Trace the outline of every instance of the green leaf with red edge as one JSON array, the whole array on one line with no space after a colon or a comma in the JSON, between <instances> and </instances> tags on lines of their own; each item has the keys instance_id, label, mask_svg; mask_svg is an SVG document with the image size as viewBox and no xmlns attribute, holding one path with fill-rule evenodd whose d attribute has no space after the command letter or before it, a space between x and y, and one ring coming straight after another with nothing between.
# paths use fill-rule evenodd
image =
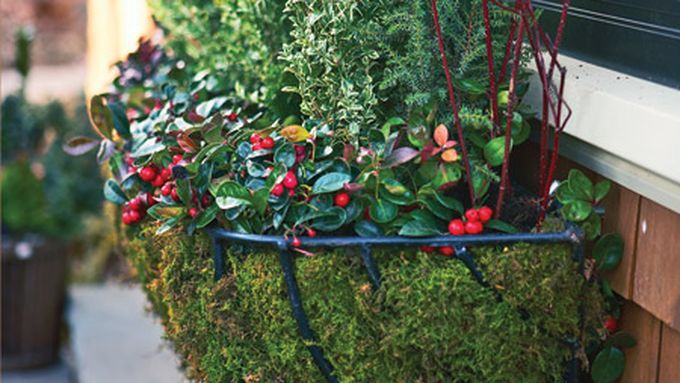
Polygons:
<instances>
[{"instance_id":1,"label":"green leaf with red edge","mask_svg":"<svg viewBox=\"0 0 680 383\"><path fill-rule=\"evenodd\" d=\"M78 136L79 137L74 137L65 142L62 148L67 154L74 156L78 156L86 153L92 150L100 145L100 140L93 139L88 137Z\"/></svg>"},{"instance_id":2,"label":"green leaf with red edge","mask_svg":"<svg viewBox=\"0 0 680 383\"><path fill-rule=\"evenodd\" d=\"M601 237L595 244L593 251L593 256L596 262L598 269L603 270L612 270L619 264L623 256L624 242L621 236L616 233L610 233Z\"/></svg>"},{"instance_id":3,"label":"green leaf with red edge","mask_svg":"<svg viewBox=\"0 0 680 383\"><path fill-rule=\"evenodd\" d=\"M622 376L625 366L625 355L619 348L611 346L605 348L598 353L593 363L591 370L591 376L595 383L613 383Z\"/></svg>"},{"instance_id":4,"label":"green leaf with red edge","mask_svg":"<svg viewBox=\"0 0 680 383\"><path fill-rule=\"evenodd\" d=\"M104 138L113 139L112 135L114 128L113 115L107 104L106 95L100 94L101 95L96 95L91 98L89 111L90 119L94 129Z\"/></svg>"}]
</instances>

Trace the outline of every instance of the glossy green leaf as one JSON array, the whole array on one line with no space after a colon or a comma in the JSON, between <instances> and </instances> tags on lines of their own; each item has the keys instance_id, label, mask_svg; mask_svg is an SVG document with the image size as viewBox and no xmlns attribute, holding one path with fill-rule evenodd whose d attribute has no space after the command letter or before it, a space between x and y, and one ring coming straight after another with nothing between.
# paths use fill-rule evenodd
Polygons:
<instances>
[{"instance_id":1,"label":"glossy green leaf","mask_svg":"<svg viewBox=\"0 0 680 383\"><path fill-rule=\"evenodd\" d=\"M562 207L561 212L564 218L569 221L576 222L581 222L587 219L592 212L592 207L590 203L585 201L579 200L575 200L567 203Z\"/></svg>"},{"instance_id":2,"label":"glossy green leaf","mask_svg":"<svg viewBox=\"0 0 680 383\"><path fill-rule=\"evenodd\" d=\"M184 208L176 206L170 206L163 203L160 203L153 206L147 210L148 215L157 220L163 220L169 218L174 217L184 212Z\"/></svg>"},{"instance_id":3,"label":"glossy green leaf","mask_svg":"<svg viewBox=\"0 0 680 383\"><path fill-rule=\"evenodd\" d=\"M625 366L625 355L621 350L615 347L606 347L598 353L593 363L591 371L591 376L595 383L613 383L622 376Z\"/></svg>"},{"instance_id":4,"label":"glossy green leaf","mask_svg":"<svg viewBox=\"0 0 680 383\"><path fill-rule=\"evenodd\" d=\"M594 214L594 213L589 215L587 219L581 223L581 227L584 231L587 240L591 241L598 237L601 233L602 219L598 214Z\"/></svg>"},{"instance_id":5,"label":"glossy green leaf","mask_svg":"<svg viewBox=\"0 0 680 383\"><path fill-rule=\"evenodd\" d=\"M116 181L112 179L110 179L105 182L104 189L104 197L109 201L115 203L113 204L121 205L127 202L127 198L125 194Z\"/></svg>"},{"instance_id":6,"label":"glossy green leaf","mask_svg":"<svg viewBox=\"0 0 680 383\"><path fill-rule=\"evenodd\" d=\"M568 181L569 187L575 196L579 199L587 201L592 201L594 198L594 187L592 183L584 173L577 169L573 169L569 171Z\"/></svg>"},{"instance_id":7,"label":"glossy green leaf","mask_svg":"<svg viewBox=\"0 0 680 383\"><path fill-rule=\"evenodd\" d=\"M619 264L623 255L624 246L624 242L621 236L616 233L611 233L603 236L595 243L593 250L593 256L596 262L597 267L601 270L612 270Z\"/></svg>"},{"instance_id":8,"label":"glossy green leaf","mask_svg":"<svg viewBox=\"0 0 680 383\"><path fill-rule=\"evenodd\" d=\"M69 139L61 148L68 154L74 156L78 156L86 153L99 146L101 141L86 137L79 136Z\"/></svg>"},{"instance_id":9,"label":"glossy green leaf","mask_svg":"<svg viewBox=\"0 0 680 383\"><path fill-rule=\"evenodd\" d=\"M399 231L399 235L406 236L415 237L432 236L441 235L442 233L440 229L435 221L427 220L415 220L415 219L406 223Z\"/></svg>"},{"instance_id":10,"label":"glossy green leaf","mask_svg":"<svg viewBox=\"0 0 680 383\"><path fill-rule=\"evenodd\" d=\"M594 198L596 203L602 201L609 191L612 183L607 180L604 180L599 182L594 186Z\"/></svg>"},{"instance_id":11,"label":"glossy green leaf","mask_svg":"<svg viewBox=\"0 0 680 383\"><path fill-rule=\"evenodd\" d=\"M105 95L96 95L91 98L89 112L91 121L94 129L103 137L108 139L112 139L112 133L114 128L113 117L111 112L107 106L106 97Z\"/></svg>"},{"instance_id":12,"label":"glossy green leaf","mask_svg":"<svg viewBox=\"0 0 680 383\"><path fill-rule=\"evenodd\" d=\"M398 212L398 207L394 204L383 199L379 199L372 202L369 208L369 212L370 216L375 222L382 223L386 223L391 221L397 216Z\"/></svg>"},{"instance_id":13,"label":"glossy green leaf","mask_svg":"<svg viewBox=\"0 0 680 383\"><path fill-rule=\"evenodd\" d=\"M501 165L503 163L505 148L505 137L497 137L491 140L485 145L483 150L484 156L489 165L493 167ZM512 139L509 147L512 148Z\"/></svg>"},{"instance_id":14,"label":"glossy green leaf","mask_svg":"<svg viewBox=\"0 0 680 383\"><path fill-rule=\"evenodd\" d=\"M375 237L382 236L383 232L381 228L375 223L371 221L367 220L361 220L354 225L354 229L357 234L362 237Z\"/></svg>"},{"instance_id":15,"label":"glossy green leaf","mask_svg":"<svg viewBox=\"0 0 680 383\"><path fill-rule=\"evenodd\" d=\"M328 193L337 191L342 189L343 185L351 180L351 178L348 174L336 172L332 172L324 175L317 180L314 184L312 190L313 195L324 193Z\"/></svg>"},{"instance_id":16,"label":"glossy green leaf","mask_svg":"<svg viewBox=\"0 0 680 383\"><path fill-rule=\"evenodd\" d=\"M278 147L275 151L274 155L274 159L275 163L280 163L284 164L287 168L291 168L294 166L296 158L295 152L293 146L289 143L285 143Z\"/></svg>"},{"instance_id":17,"label":"glossy green leaf","mask_svg":"<svg viewBox=\"0 0 680 383\"><path fill-rule=\"evenodd\" d=\"M225 210L241 206L251 206L251 197L249 192L244 186L232 181L227 181L221 184L220 184L214 196L217 204L221 209Z\"/></svg>"},{"instance_id":18,"label":"glossy green leaf","mask_svg":"<svg viewBox=\"0 0 680 383\"><path fill-rule=\"evenodd\" d=\"M345 222L347 217L344 209L337 207L333 207L325 211L323 216L315 219L312 225L316 229L327 232L331 232L336 230L340 228Z\"/></svg>"},{"instance_id":19,"label":"glossy green leaf","mask_svg":"<svg viewBox=\"0 0 680 383\"><path fill-rule=\"evenodd\" d=\"M203 228L212 222L216 217L219 211L219 207L216 205L211 205L206 209L200 212L200 213L196 218L194 223L195 223L197 229Z\"/></svg>"}]
</instances>

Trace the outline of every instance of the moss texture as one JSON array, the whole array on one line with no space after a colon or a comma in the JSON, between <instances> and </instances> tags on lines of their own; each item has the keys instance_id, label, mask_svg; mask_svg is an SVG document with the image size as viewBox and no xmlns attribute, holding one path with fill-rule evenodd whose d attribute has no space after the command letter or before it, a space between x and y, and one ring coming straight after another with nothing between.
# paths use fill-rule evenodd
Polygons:
<instances>
[{"instance_id":1,"label":"moss texture","mask_svg":"<svg viewBox=\"0 0 680 383\"><path fill-rule=\"evenodd\" d=\"M505 247L480 247L473 249L476 261L490 283L500 291L503 299L499 302L493 292L477 283L462 262L439 255L403 250L376 251L375 257L383 276L382 288L374 292L358 256L350 251L321 253L297 259L295 265L305 308L319 341L341 382L559 382L572 352L563 339L580 339L579 311L582 306L588 308L587 322L599 318L600 296L579 274L567 245L542 246L519 244ZM129 240L130 256L148 293L149 298L165 325L167 336L184 359L188 375L200 382L319 382L323 381L298 333L287 298L286 290L276 253L264 250L245 253L228 250L226 259L232 273L218 282L214 282L208 239L202 235L188 237L178 231L171 235L153 237L154 228L146 228Z\"/></svg>"}]
</instances>

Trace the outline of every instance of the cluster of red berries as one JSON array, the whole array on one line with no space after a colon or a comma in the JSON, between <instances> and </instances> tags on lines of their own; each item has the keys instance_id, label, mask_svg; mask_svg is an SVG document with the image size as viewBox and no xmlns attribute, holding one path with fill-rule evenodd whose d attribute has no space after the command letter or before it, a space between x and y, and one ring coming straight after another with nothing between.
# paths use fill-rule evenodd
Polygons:
<instances>
[{"instance_id":1,"label":"cluster of red berries","mask_svg":"<svg viewBox=\"0 0 680 383\"><path fill-rule=\"evenodd\" d=\"M254 151L270 149L273 149L275 145L274 139L270 136L264 137L261 136L257 133L255 133L250 136L250 142L252 145L252 150Z\"/></svg>"},{"instance_id":2,"label":"cluster of red berries","mask_svg":"<svg viewBox=\"0 0 680 383\"><path fill-rule=\"evenodd\" d=\"M478 234L482 233L484 228L483 224L487 223L493 217L493 210L486 206L484 206L478 209L468 209L464 215L464 219L455 219L449 222L448 230L451 235Z\"/></svg>"},{"instance_id":3,"label":"cluster of red berries","mask_svg":"<svg viewBox=\"0 0 680 383\"><path fill-rule=\"evenodd\" d=\"M151 164L142 168L138 170L138 174L141 180L150 184L155 187L162 187L172 176L172 170L171 166L160 168L155 164ZM182 156L181 155L177 155L173 157L173 165L182 160ZM131 172L137 169L131 168ZM177 158L177 162L175 162L175 158Z\"/></svg>"},{"instance_id":4,"label":"cluster of red berries","mask_svg":"<svg viewBox=\"0 0 680 383\"><path fill-rule=\"evenodd\" d=\"M271 191L271 194L276 197L281 197L287 188L288 191L288 196L292 198L295 194L295 190L298 185L297 177L294 170L289 170L285 175L282 181L274 186Z\"/></svg>"},{"instance_id":5,"label":"cluster of red berries","mask_svg":"<svg viewBox=\"0 0 680 383\"><path fill-rule=\"evenodd\" d=\"M454 219L449 222L448 228L450 235L479 234L483 232L483 224L488 222L493 217L493 210L486 206L484 206L478 209L468 209L464 215L464 219ZM450 246L444 246L436 248L431 246L421 246L420 250L426 253L431 253L435 250L438 250L443 256L453 256L455 253L455 249Z\"/></svg>"},{"instance_id":6,"label":"cluster of red berries","mask_svg":"<svg viewBox=\"0 0 680 383\"><path fill-rule=\"evenodd\" d=\"M152 193L147 193L138 196L125 203L123 206L122 221L125 225L132 225L141 221L146 215L147 209L154 205L156 202Z\"/></svg>"}]
</instances>

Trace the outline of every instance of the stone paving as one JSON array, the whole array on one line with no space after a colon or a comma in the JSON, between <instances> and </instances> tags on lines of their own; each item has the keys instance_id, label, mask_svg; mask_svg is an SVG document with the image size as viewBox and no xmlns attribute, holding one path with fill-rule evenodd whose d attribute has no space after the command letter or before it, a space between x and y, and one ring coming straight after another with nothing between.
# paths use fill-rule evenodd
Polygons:
<instances>
[{"instance_id":1,"label":"stone paving","mask_svg":"<svg viewBox=\"0 0 680 383\"><path fill-rule=\"evenodd\" d=\"M70 292L72 301L68 316L71 329L71 345L78 383L177 383L186 381L179 367L177 358L162 339L163 330L158 320L145 310L147 303L144 295L139 286L127 286L115 284L72 287Z\"/></svg>"}]
</instances>

